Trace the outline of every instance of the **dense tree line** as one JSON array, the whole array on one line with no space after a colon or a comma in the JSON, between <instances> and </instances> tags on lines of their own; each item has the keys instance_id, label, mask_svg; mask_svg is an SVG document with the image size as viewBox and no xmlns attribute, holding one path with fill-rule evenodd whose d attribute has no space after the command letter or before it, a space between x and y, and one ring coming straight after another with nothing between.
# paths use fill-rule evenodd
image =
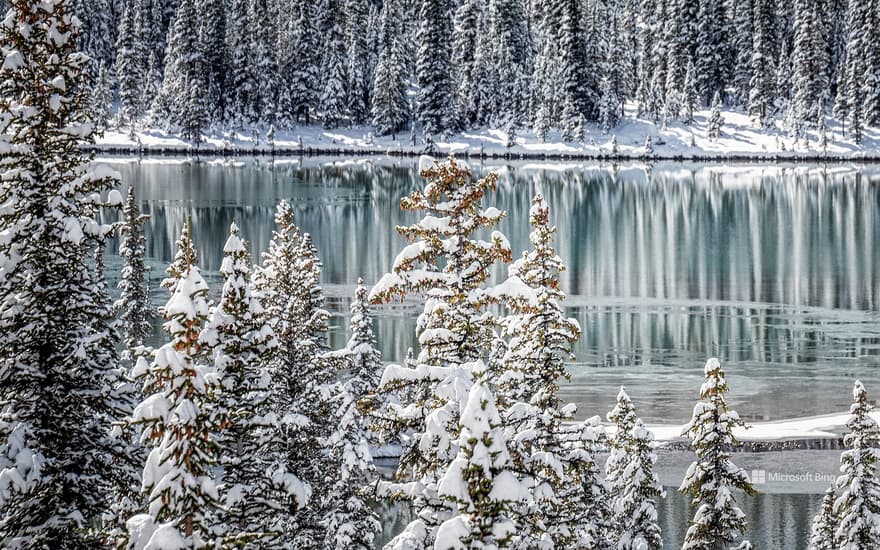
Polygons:
<instances>
[{"instance_id":1,"label":"dense tree line","mask_svg":"<svg viewBox=\"0 0 880 550\"><path fill-rule=\"evenodd\" d=\"M692 123L694 109L710 106L717 93L723 106L747 112L758 127L780 122L795 137L823 128L830 113L857 142L864 128L880 120L880 4L871 0L741 0L439 0L325 0L317 3L292 0L89 0L76 3L84 27L79 46L111 75L121 124L158 123L193 140L212 126L261 132L318 120L326 126L372 123L380 134L394 134L416 125L427 135L483 126L533 128L540 138L551 128L559 128L565 140L577 139L585 120L595 122L606 132L619 123L626 103L659 123L675 120Z\"/></svg>"}]
</instances>

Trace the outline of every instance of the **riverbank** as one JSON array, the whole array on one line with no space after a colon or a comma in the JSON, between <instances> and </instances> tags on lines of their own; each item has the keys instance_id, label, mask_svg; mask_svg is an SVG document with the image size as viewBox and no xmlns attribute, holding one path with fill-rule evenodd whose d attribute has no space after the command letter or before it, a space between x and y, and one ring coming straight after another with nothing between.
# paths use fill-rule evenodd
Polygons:
<instances>
[{"instance_id":1,"label":"riverbank","mask_svg":"<svg viewBox=\"0 0 880 550\"><path fill-rule=\"evenodd\" d=\"M708 111L699 111L691 125L675 122L664 123L637 117L633 111L613 130L604 132L594 124L585 124L583 140L565 142L557 130L551 130L543 141L530 129L520 128L511 141L506 130L486 128L440 137L430 144L408 132L390 136L377 136L371 126L328 129L316 125L298 126L290 130L278 130L272 139L267 139L265 127L255 132L238 132L223 128L207 133L198 144L157 129L141 128L132 136L125 130L110 129L89 149L101 154L152 156L305 156L326 155L355 157L364 156L414 156L429 154L441 156L452 154L462 158L480 158L538 160L656 160L721 161L880 162L880 128L865 129L861 143L856 144L833 119L827 118L825 134L812 129L799 140L792 138L780 123L769 129L756 129L746 114L735 111L725 111L721 136L716 140L709 139L707 132Z\"/></svg>"}]
</instances>

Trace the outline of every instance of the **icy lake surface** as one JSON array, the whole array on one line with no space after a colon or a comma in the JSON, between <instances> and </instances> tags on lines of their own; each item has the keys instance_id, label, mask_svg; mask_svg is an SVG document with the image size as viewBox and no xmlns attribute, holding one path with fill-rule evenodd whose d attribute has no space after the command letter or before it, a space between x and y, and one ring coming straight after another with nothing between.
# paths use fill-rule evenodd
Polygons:
<instances>
[{"instance_id":1,"label":"icy lake surface","mask_svg":"<svg viewBox=\"0 0 880 550\"><path fill-rule=\"evenodd\" d=\"M644 418L655 425L687 422L702 379L702 365L710 355L723 359L731 389L729 402L747 420L773 420L846 411L855 377L880 396L880 168L855 166L657 164L653 165L470 163L476 175L498 171L501 185L484 202L509 212L499 228L508 236L516 253L528 247L528 212L532 195L541 191L559 228L557 250L570 269L562 276L570 313L585 329L563 391L565 398L578 404L582 417L606 414L620 385L624 383ZM134 185L144 210L152 216L147 229L155 306L168 299L158 284L185 219L191 219L203 269L216 294L220 287L219 268L229 223L235 219L257 258L272 236L274 207L282 197L292 201L299 225L313 236L324 262L323 281L333 319L333 346L344 345L349 298L359 276L372 284L389 268L404 242L393 229L415 218L398 210L399 198L422 184L415 160L292 159L197 163L157 159L137 162L110 160L127 184ZM785 452L744 459L746 468L773 472L761 495L745 503L756 548L801 548L826 482L779 478L782 473L833 474L838 453L800 455ZM398 361L415 342L414 321L420 306L414 301L377 311L380 347L387 361ZM661 511L667 544L680 544L689 512L686 500L671 488ZM690 456L661 455L665 483L677 486ZM111 278L118 272L118 257L107 259Z\"/></svg>"}]
</instances>

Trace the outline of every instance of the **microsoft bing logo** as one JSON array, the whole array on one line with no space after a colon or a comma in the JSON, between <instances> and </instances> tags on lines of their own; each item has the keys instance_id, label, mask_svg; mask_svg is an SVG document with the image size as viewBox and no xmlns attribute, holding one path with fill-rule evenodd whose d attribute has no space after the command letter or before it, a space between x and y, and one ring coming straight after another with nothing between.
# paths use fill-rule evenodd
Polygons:
<instances>
[{"instance_id":1,"label":"microsoft bing logo","mask_svg":"<svg viewBox=\"0 0 880 550\"><path fill-rule=\"evenodd\" d=\"M751 472L750 479L753 484L767 484L767 476L765 470L752 470Z\"/></svg>"}]
</instances>

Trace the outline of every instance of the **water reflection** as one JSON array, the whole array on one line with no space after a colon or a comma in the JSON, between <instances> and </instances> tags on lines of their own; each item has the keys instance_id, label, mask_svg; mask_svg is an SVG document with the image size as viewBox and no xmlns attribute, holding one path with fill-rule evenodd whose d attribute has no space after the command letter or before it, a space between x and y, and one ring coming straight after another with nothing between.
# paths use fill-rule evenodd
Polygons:
<instances>
[{"instance_id":1,"label":"water reflection","mask_svg":"<svg viewBox=\"0 0 880 550\"><path fill-rule=\"evenodd\" d=\"M746 418L765 419L838 411L845 408L852 377L858 376L880 389L876 368L880 331L880 317L874 312L879 295L878 210L880 174L874 169L764 166L713 167L670 164L656 166L534 165L474 165L475 172L500 171L502 185L487 200L510 213L501 226L516 251L527 247L529 203L533 193L543 192L559 227L558 250L569 266L562 285L569 294L569 314L578 318L585 330L571 368L572 382L563 389L566 398L580 404L585 415L600 413L610 407L616 385L626 383L648 421L685 420L689 414L706 356L716 355L727 361L733 402ZM332 309L336 312L334 342L342 344L348 300L358 276L374 282L391 265L403 242L392 229L411 219L398 208L399 197L421 184L413 160L340 162L311 160L278 162L194 163L161 161L116 164L125 181L135 186L144 210L150 214L148 252L156 280L173 255L173 243L186 219L191 218L206 274L216 289L223 244L230 221L236 220L258 255L271 236L274 205L282 198L291 199L299 224L313 235L325 263L324 280ZM383 311L377 326L385 358L396 361L414 342L413 321L416 304Z\"/></svg>"}]
</instances>

